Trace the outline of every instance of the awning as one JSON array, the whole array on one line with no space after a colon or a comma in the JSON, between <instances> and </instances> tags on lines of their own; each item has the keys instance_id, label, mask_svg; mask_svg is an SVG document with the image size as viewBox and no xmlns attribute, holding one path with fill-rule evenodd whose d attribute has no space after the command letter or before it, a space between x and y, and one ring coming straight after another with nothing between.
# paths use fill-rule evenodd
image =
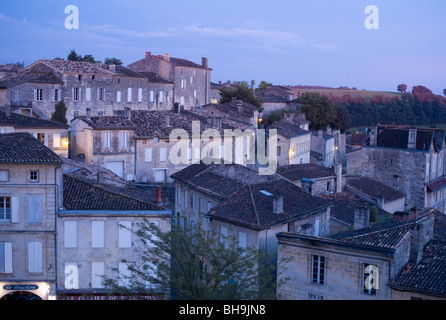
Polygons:
<instances>
[{"instance_id":1,"label":"awning","mask_svg":"<svg viewBox=\"0 0 446 320\"><path fill-rule=\"evenodd\" d=\"M432 183L427 186L427 189L433 192L437 192L444 188L446 188L446 178L442 178Z\"/></svg>"}]
</instances>

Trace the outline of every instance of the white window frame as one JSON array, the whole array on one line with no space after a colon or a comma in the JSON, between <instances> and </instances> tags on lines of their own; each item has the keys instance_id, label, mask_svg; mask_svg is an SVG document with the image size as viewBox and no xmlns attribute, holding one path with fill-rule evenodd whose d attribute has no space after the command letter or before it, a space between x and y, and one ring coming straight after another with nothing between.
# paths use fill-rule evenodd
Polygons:
<instances>
[{"instance_id":1,"label":"white window frame","mask_svg":"<svg viewBox=\"0 0 446 320\"><path fill-rule=\"evenodd\" d=\"M312 283L316 283L322 285L326 284L325 283L325 275L326 265L326 261L324 256L313 255L311 261L311 279Z\"/></svg>"},{"instance_id":2,"label":"white window frame","mask_svg":"<svg viewBox=\"0 0 446 320\"><path fill-rule=\"evenodd\" d=\"M43 101L43 89L34 89L34 100L37 101Z\"/></svg>"},{"instance_id":3,"label":"white window frame","mask_svg":"<svg viewBox=\"0 0 446 320\"><path fill-rule=\"evenodd\" d=\"M104 248L105 246L105 221L99 220L97 221L91 221L91 244L92 248Z\"/></svg>"}]
</instances>

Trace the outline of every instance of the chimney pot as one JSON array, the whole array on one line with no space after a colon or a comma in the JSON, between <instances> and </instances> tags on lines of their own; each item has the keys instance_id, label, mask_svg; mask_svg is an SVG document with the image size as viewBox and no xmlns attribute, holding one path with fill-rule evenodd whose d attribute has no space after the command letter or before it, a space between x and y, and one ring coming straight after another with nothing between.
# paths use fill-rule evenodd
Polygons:
<instances>
[{"instance_id":1,"label":"chimney pot","mask_svg":"<svg viewBox=\"0 0 446 320\"><path fill-rule=\"evenodd\" d=\"M156 190L156 203L158 204L162 204L161 190L161 186L158 186Z\"/></svg>"},{"instance_id":2,"label":"chimney pot","mask_svg":"<svg viewBox=\"0 0 446 320\"><path fill-rule=\"evenodd\" d=\"M202 67L207 69L208 67L208 59L206 57L202 57Z\"/></svg>"},{"instance_id":3,"label":"chimney pot","mask_svg":"<svg viewBox=\"0 0 446 320\"><path fill-rule=\"evenodd\" d=\"M368 228L369 224L370 216L370 207L368 206L363 206L359 205L355 207L354 216L354 230L365 229L363 228Z\"/></svg>"},{"instance_id":4,"label":"chimney pot","mask_svg":"<svg viewBox=\"0 0 446 320\"><path fill-rule=\"evenodd\" d=\"M170 62L170 55L167 53L166 52L163 56L163 59L168 62Z\"/></svg>"},{"instance_id":5,"label":"chimney pot","mask_svg":"<svg viewBox=\"0 0 446 320\"><path fill-rule=\"evenodd\" d=\"M283 196L281 195L277 196L274 196L273 199L273 213L278 214L284 213L283 212Z\"/></svg>"},{"instance_id":6,"label":"chimney pot","mask_svg":"<svg viewBox=\"0 0 446 320\"><path fill-rule=\"evenodd\" d=\"M146 52L145 54L145 58L149 58L151 56L151 52Z\"/></svg>"}]
</instances>

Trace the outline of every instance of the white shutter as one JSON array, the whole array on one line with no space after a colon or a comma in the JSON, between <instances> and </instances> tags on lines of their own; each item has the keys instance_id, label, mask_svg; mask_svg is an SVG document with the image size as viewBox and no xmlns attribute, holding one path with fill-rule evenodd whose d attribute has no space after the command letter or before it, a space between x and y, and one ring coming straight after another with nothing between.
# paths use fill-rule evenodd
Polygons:
<instances>
[{"instance_id":1,"label":"white shutter","mask_svg":"<svg viewBox=\"0 0 446 320\"><path fill-rule=\"evenodd\" d=\"M131 233L132 222L130 221L119 221L119 225L118 226L119 230L118 235L119 248L132 248Z\"/></svg>"},{"instance_id":2,"label":"white shutter","mask_svg":"<svg viewBox=\"0 0 446 320\"><path fill-rule=\"evenodd\" d=\"M53 89L52 91L52 95L51 99L52 101L56 101L56 97L57 89Z\"/></svg>"},{"instance_id":3,"label":"white shutter","mask_svg":"<svg viewBox=\"0 0 446 320\"><path fill-rule=\"evenodd\" d=\"M246 249L247 245L247 234L244 232L239 232L239 247L245 249Z\"/></svg>"},{"instance_id":4,"label":"white shutter","mask_svg":"<svg viewBox=\"0 0 446 320\"><path fill-rule=\"evenodd\" d=\"M6 274L11 273L12 273L12 243L6 242L0 242L0 273Z\"/></svg>"},{"instance_id":5,"label":"white shutter","mask_svg":"<svg viewBox=\"0 0 446 320\"><path fill-rule=\"evenodd\" d=\"M155 170L154 172L155 182L165 182L166 180L166 170Z\"/></svg>"},{"instance_id":6,"label":"white shutter","mask_svg":"<svg viewBox=\"0 0 446 320\"><path fill-rule=\"evenodd\" d=\"M103 283L102 285L103 277L105 274L105 263L103 262L92 262L92 270L91 276L92 274L91 284L92 288L103 288Z\"/></svg>"},{"instance_id":7,"label":"white shutter","mask_svg":"<svg viewBox=\"0 0 446 320\"><path fill-rule=\"evenodd\" d=\"M120 148L127 148L128 146L128 132L120 132Z\"/></svg>"},{"instance_id":8,"label":"white shutter","mask_svg":"<svg viewBox=\"0 0 446 320\"><path fill-rule=\"evenodd\" d=\"M86 101L91 101L91 88L86 88Z\"/></svg>"},{"instance_id":9,"label":"white shutter","mask_svg":"<svg viewBox=\"0 0 446 320\"><path fill-rule=\"evenodd\" d=\"M154 100L154 91L150 91L150 102L153 102Z\"/></svg>"},{"instance_id":10,"label":"white shutter","mask_svg":"<svg viewBox=\"0 0 446 320\"><path fill-rule=\"evenodd\" d=\"M152 162L152 148L145 148L145 161L148 162Z\"/></svg>"},{"instance_id":11,"label":"white shutter","mask_svg":"<svg viewBox=\"0 0 446 320\"><path fill-rule=\"evenodd\" d=\"M44 145L48 147L49 143L48 142L49 138L48 140L48 133L44 133Z\"/></svg>"},{"instance_id":12,"label":"white shutter","mask_svg":"<svg viewBox=\"0 0 446 320\"><path fill-rule=\"evenodd\" d=\"M33 273L41 273L42 271L42 243L40 242L30 242L28 245L28 272Z\"/></svg>"},{"instance_id":13,"label":"white shutter","mask_svg":"<svg viewBox=\"0 0 446 320\"><path fill-rule=\"evenodd\" d=\"M142 88L139 88L138 91L138 102L142 102L142 98L143 98L142 96L143 92Z\"/></svg>"},{"instance_id":14,"label":"white shutter","mask_svg":"<svg viewBox=\"0 0 446 320\"><path fill-rule=\"evenodd\" d=\"M61 134L59 133L54 133L53 136L53 147L56 148L60 148L61 146Z\"/></svg>"},{"instance_id":15,"label":"white shutter","mask_svg":"<svg viewBox=\"0 0 446 320\"><path fill-rule=\"evenodd\" d=\"M130 280L129 277L131 276L131 272L128 268L127 264L122 262L119 262L119 264L118 268L120 277L119 278L119 286L126 287L130 284Z\"/></svg>"},{"instance_id":16,"label":"white shutter","mask_svg":"<svg viewBox=\"0 0 446 320\"><path fill-rule=\"evenodd\" d=\"M33 223L41 223L42 221L42 197L40 196L29 196L28 199L28 222Z\"/></svg>"},{"instance_id":17,"label":"white shutter","mask_svg":"<svg viewBox=\"0 0 446 320\"><path fill-rule=\"evenodd\" d=\"M117 102L121 102L121 91L117 91Z\"/></svg>"},{"instance_id":18,"label":"white shutter","mask_svg":"<svg viewBox=\"0 0 446 320\"><path fill-rule=\"evenodd\" d=\"M19 197L11 197L11 223L18 223L19 221Z\"/></svg>"},{"instance_id":19,"label":"white shutter","mask_svg":"<svg viewBox=\"0 0 446 320\"><path fill-rule=\"evenodd\" d=\"M104 248L105 246L105 222L103 221L92 221L91 223L92 248Z\"/></svg>"},{"instance_id":20,"label":"white shutter","mask_svg":"<svg viewBox=\"0 0 446 320\"><path fill-rule=\"evenodd\" d=\"M37 101L37 89L34 89L34 101Z\"/></svg>"},{"instance_id":21,"label":"white shutter","mask_svg":"<svg viewBox=\"0 0 446 320\"><path fill-rule=\"evenodd\" d=\"M159 94L159 102L162 103L163 101L163 91L160 91Z\"/></svg>"},{"instance_id":22,"label":"white shutter","mask_svg":"<svg viewBox=\"0 0 446 320\"><path fill-rule=\"evenodd\" d=\"M78 91L78 101L81 101L81 89L79 86Z\"/></svg>"},{"instance_id":23,"label":"white shutter","mask_svg":"<svg viewBox=\"0 0 446 320\"><path fill-rule=\"evenodd\" d=\"M65 221L64 224L64 247L67 248L76 248L77 246L77 222L75 221Z\"/></svg>"},{"instance_id":24,"label":"white shutter","mask_svg":"<svg viewBox=\"0 0 446 320\"><path fill-rule=\"evenodd\" d=\"M167 149L165 148L160 148L160 161L166 161L167 159Z\"/></svg>"},{"instance_id":25,"label":"white shutter","mask_svg":"<svg viewBox=\"0 0 446 320\"><path fill-rule=\"evenodd\" d=\"M57 98L58 96L58 101L62 101L62 95L61 97L62 91L63 90L59 89L57 91L58 93Z\"/></svg>"},{"instance_id":26,"label":"white shutter","mask_svg":"<svg viewBox=\"0 0 446 320\"><path fill-rule=\"evenodd\" d=\"M128 88L128 94L127 98L128 102L131 102L132 100L132 88Z\"/></svg>"}]
</instances>

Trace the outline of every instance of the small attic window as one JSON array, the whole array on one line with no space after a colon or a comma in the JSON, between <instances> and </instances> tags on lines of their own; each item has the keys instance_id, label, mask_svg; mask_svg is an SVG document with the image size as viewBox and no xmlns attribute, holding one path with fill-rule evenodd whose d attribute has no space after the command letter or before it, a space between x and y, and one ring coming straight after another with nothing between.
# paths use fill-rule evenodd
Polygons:
<instances>
[{"instance_id":1,"label":"small attic window","mask_svg":"<svg viewBox=\"0 0 446 320\"><path fill-rule=\"evenodd\" d=\"M81 81L82 77L81 75L78 75L78 81Z\"/></svg>"},{"instance_id":2,"label":"small attic window","mask_svg":"<svg viewBox=\"0 0 446 320\"><path fill-rule=\"evenodd\" d=\"M95 80L95 75L92 75L92 80Z\"/></svg>"},{"instance_id":3,"label":"small attic window","mask_svg":"<svg viewBox=\"0 0 446 320\"><path fill-rule=\"evenodd\" d=\"M267 196L272 196L274 195L269 192L265 190L260 190L261 193Z\"/></svg>"}]
</instances>

